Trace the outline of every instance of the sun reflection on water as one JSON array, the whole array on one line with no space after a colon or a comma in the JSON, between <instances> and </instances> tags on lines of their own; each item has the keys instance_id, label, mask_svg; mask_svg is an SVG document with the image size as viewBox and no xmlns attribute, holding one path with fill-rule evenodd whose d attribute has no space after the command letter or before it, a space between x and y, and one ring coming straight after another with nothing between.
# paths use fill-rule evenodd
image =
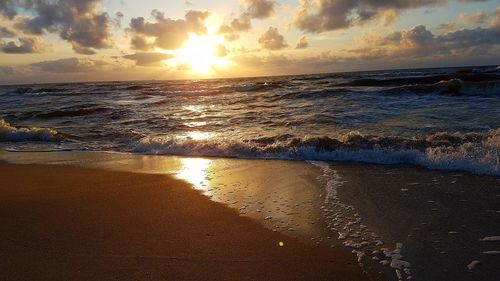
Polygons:
<instances>
[{"instance_id":1,"label":"sun reflection on water","mask_svg":"<svg viewBox=\"0 0 500 281\"><path fill-rule=\"evenodd\" d=\"M208 169L213 160L201 158L179 158L182 165L181 169L177 172L176 176L181 179L186 181L193 185L195 189L203 191L208 196L209 183L210 179L208 176Z\"/></svg>"}]
</instances>

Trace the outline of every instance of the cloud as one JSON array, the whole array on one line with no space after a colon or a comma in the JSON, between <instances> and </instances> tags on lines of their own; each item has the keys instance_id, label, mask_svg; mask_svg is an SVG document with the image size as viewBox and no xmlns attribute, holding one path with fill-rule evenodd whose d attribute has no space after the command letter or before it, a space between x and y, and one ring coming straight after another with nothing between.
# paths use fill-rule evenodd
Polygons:
<instances>
[{"instance_id":1,"label":"cloud","mask_svg":"<svg viewBox=\"0 0 500 281\"><path fill-rule=\"evenodd\" d=\"M382 27L386 27L389 26L395 22L399 17L399 16L398 12L394 9L386 9L388 10L384 10L379 13L380 22L380 26Z\"/></svg>"},{"instance_id":2,"label":"cloud","mask_svg":"<svg viewBox=\"0 0 500 281\"><path fill-rule=\"evenodd\" d=\"M99 60L95 60L87 58L75 58L69 58L56 60L44 61L36 63L31 64L30 66L37 68L45 72L62 73L94 72L101 70L105 66L109 64L105 61Z\"/></svg>"},{"instance_id":3,"label":"cloud","mask_svg":"<svg viewBox=\"0 0 500 281\"><path fill-rule=\"evenodd\" d=\"M12 38L16 36L16 34L12 31L5 27L0 27L0 38Z\"/></svg>"},{"instance_id":4,"label":"cloud","mask_svg":"<svg viewBox=\"0 0 500 281\"><path fill-rule=\"evenodd\" d=\"M35 35L41 35L47 33L58 33L61 39L68 41L72 46L75 53L88 54L94 54L96 49L104 49L113 47L113 43L110 35L111 20L108 14L100 10L100 5L101 0L59 0L55 1L33 0L27 1L16 1L17 5L28 10L33 15L32 17L18 16L15 21L15 27L28 34Z\"/></svg>"},{"instance_id":5,"label":"cloud","mask_svg":"<svg viewBox=\"0 0 500 281\"><path fill-rule=\"evenodd\" d=\"M220 45L217 45L216 50L216 55L219 57L223 57L227 56L228 52L227 48L222 44L218 44Z\"/></svg>"},{"instance_id":6,"label":"cloud","mask_svg":"<svg viewBox=\"0 0 500 281\"><path fill-rule=\"evenodd\" d=\"M260 44L262 48L269 50L279 50L284 48L288 46L285 41L283 36L279 33L277 28L269 27L269 29L258 39L258 43Z\"/></svg>"},{"instance_id":7,"label":"cloud","mask_svg":"<svg viewBox=\"0 0 500 281\"><path fill-rule=\"evenodd\" d=\"M237 31L229 25L226 24L222 24L217 33L219 34L223 34L226 41L234 41L240 38L240 37Z\"/></svg>"},{"instance_id":8,"label":"cloud","mask_svg":"<svg viewBox=\"0 0 500 281\"><path fill-rule=\"evenodd\" d=\"M198 11L190 10L186 12L185 19L179 19L175 20L165 17L164 13L154 9L152 12L155 22L148 22L143 17L133 18L131 19L128 31L132 33L131 46L133 49L140 50L149 50L155 47L158 47L167 50L172 50L180 48L189 37L189 33L205 34L207 30L204 21L209 17L210 13L206 11ZM147 38L149 37L154 39L152 43L148 43Z\"/></svg>"},{"instance_id":9,"label":"cloud","mask_svg":"<svg viewBox=\"0 0 500 281\"><path fill-rule=\"evenodd\" d=\"M51 50L51 46L43 43L40 39L36 37L30 38L25 38L23 37L18 39L19 44L14 41L12 41L5 43L0 43L0 48L1 52L12 54L40 53L47 52L45 51Z\"/></svg>"},{"instance_id":10,"label":"cloud","mask_svg":"<svg viewBox=\"0 0 500 281\"><path fill-rule=\"evenodd\" d=\"M16 0L4 0L0 1L0 15L2 15L9 19L13 19L14 16L17 15L16 9Z\"/></svg>"},{"instance_id":11,"label":"cloud","mask_svg":"<svg viewBox=\"0 0 500 281\"><path fill-rule=\"evenodd\" d=\"M356 47L348 50L347 51L365 59L386 58L391 60L396 59L409 59L436 58L441 57L446 58L451 55L459 57L489 56L498 56L500 52L500 28L486 28L464 29L435 35L423 25L419 25L408 30L398 31L381 36L374 34L366 34Z\"/></svg>"},{"instance_id":12,"label":"cloud","mask_svg":"<svg viewBox=\"0 0 500 281\"><path fill-rule=\"evenodd\" d=\"M309 45L309 44L305 36L304 36L300 38L296 46L296 49L304 49L308 47Z\"/></svg>"},{"instance_id":13,"label":"cloud","mask_svg":"<svg viewBox=\"0 0 500 281\"><path fill-rule=\"evenodd\" d=\"M471 25L484 24L488 17L488 15L482 11L479 10L474 13L475 14L468 15L464 13L460 13L459 16L459 21L466 25Z\"/></svg>"},{"instance_id":14,"label":"cloud","mask_svg":"<svg viewBox=\"0 0 500 281\"><path fill-rule=\"evenodd\" d=\"M239 39L239 32L244 32L249 31L252 27L252 19L264 19L272 16L275 12L275 2L267 0L242 0L241 3L243 12L236 17L228 24L222 24L218 32L219 34L223 34L227 41L234 41Z\"/></svg>"},{"instance_id":15,"label":"cloud","mask_svg":"<svg viewBox=\"0 0 500 281\"><path fill-rule=\"evenodd\" d=\"M236 18L235 18L229 23L231 24L222 24L218 31L218 34L223 34L226 41L234 41L238 39L240 37L238 33L250 30L252 26L251 23L251 18L250 14L246 13L243 13Z\"/></svg>"},{"instance_id":16,"label":"cloud","mask_svg":"<svg viewBox=\"0 0 500 281\"><path fill-rule=\"evenodd\" d=\"M300 6L295 16L295 25L301 30L313 33L347 28L354 25L360 25L375 18L382 16L386 23L390 22L395 19L395 15L387 14L384 11L391 10L397 11L399 10L416 8L424 6L443 4L447 0L422 0L418 1L412 0L322 0L301 0Z\"/></svg>"},{"instance_id":17,"label":"cloud","mask_svg":"<svg viewBox=\"0 0 500 281\"><path fill-rule=\"evenodd\" d=\"M13 75L15 72L14 68L9 66L0 66L0 72L2 75L9 76Z\"/></svg>"},{"instance_id":18,"label":"cloud","mask_svg":"<svg viewBox=\"0 0 500 281\"><path fill-rule=\"evenodd\" d=\"M238 17L232 20L230 24L230 26L233 30L238 31L247 31L251 29L251 17L249 13L243 13Z\"/></svg>"},{"instance_id":19,"label":"cloud","mask_svg":"<svg viewBox=\"0 0 500 281\"><path fill-rule=\"evenodd\" d=\"M122 12L118 11L116 13L115 11L114 18L112 19L113 25L117 28L121 28L121 24L124 17L124 14Z\"/></svg>"},{"instance_id":20,"label":"cloud","mask_svg":"<svg viewBox=\"0 0 500 281\"><path fill-rule=\"evenodd\" d=\"M491 28L495 28L500 29L500 7L497 7L494 12L490 15L491 20L490 21L490 26Z\"/></svg>"},{"instance_id":21,"label":"cloud","mask_svg":"<svg viewBox=\"0 0 500 281\"><path fill-rule=\"evenodd\" d=\"M446 33L454 31L456 27L455 28L455 23L448 22L450 23L443 23L438 26L437 29L443 33Z\"/></svg>"},{"instance_id":22,"label":"cloud","mask_svg":"<svg viewBox=\"0 0 500 281\"><path fill-rule=\"evenodd\" d=\"M290 59L283 55L275 55L263 56L259 56L252 54L243 54L232 58L236 63L242 67L251 69L278 68L290 65L291 62Z\"/></svg>"},{"instance_id":23,"label":"cloud","mask_svg":"<svg viewBox=\"0 0 500 281\"><path fill-rule=\"evenodd\" d=\"M269 17L273 15L275 11L274 9L275 7L275 3L274 1L264 0L242 0L242 4L246 11L251 17L251 18L264 19Z\"/></svg>"},{"instance_id":24,"label":"cloud","mask_svg":"<svg viewBox=\"0 0 500 281\"><path fill-rule=\"evenodd\" d=\"M156 53L134 53L136 54L128 55L124 55L123 58L135 61L136 65L141 66L161 66L163 61L173 57L174 56L170 54Z\"/></svg>"}]
</instances>

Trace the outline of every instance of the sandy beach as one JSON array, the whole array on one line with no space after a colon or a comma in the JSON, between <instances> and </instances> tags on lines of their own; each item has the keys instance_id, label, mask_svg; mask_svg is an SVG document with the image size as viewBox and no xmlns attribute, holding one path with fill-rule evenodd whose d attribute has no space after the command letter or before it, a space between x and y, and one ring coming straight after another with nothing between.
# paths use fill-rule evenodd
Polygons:
<instances>
[{"instance_id":1,"label":"sandy beach","mask_svg":"<svg viewBox=\"0 0 500 281\"><path fill-rule=\"evenodd\" d=\"M234 210L210 200L191 188L187 183L165 175L140 174L51 165L20 165L1 163L0 176L2 180L0 187L0 247L2 280L366 280L353 255L347 251L339 248L317 248L303 244L294 239L265 228L258 223L241 216ZM283 248L278 245L279 241L285 242Z\"/></svg>"}]
</instances>

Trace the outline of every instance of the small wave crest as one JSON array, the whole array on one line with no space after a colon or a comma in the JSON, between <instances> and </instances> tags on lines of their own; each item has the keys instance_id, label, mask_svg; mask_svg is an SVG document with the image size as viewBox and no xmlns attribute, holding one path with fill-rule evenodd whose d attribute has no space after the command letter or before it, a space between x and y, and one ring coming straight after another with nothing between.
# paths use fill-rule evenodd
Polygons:
<instances>
[{"instance_id":1,"label":"small wave crest","mask_svg":"<svg viewBox=\"0 0 500 281\"><path fill-rule=\"evenodd\" d=\"M481 73L452 73L454 74L441 75L421 76L413 77L391 78L384 79L364 78L356 79L349 82L339 84L339 86L356 86L379 87L413 85L429 85L438 83L441 81L456 80L454 79L461 80L467 82L475 82L496 81L500 78L497 74Z\"/></svg>"},{"instance_id":2,"label":"small wave crest","mask_svg":"<svg viewBox=\"0 0 500 281\"><path fill-rule=\"evenodd\" d=\"M326 137L304 138L297 138L288 135L244 141L238 141L223 139L197 140L188 138L184 139L168 137L144 137L132 140L129 144L129 150L137 153L200 156L275 159L332 161L350 161L383 164L411 164L433 169L466 171L477 174L500 175L500 128L486 133L437 133L421 138L363 136L358 132L350 132L335 138Z\"/></svg>"},{"instance_id":3,"label":"small wave crest","mask_svg":"<svg viewBox=\"0 0 500 281\"><path fill-rule=\"evenodd\" d=\"M449 80L443 80L433 84L427 85L409 85L398 87L393 88L386 90L386 92L393 93L402 93L425 94L440 94L463 95L492 95L500 93L500 81L465 82L459 79L454 78Z\"/></svg>"},{"instance_id":4,"label":"small wave crest","mask_svg":"<svg viewBox=\"0 0 500 281\"><path fill-rule=\"evenodd\" d=\"M49 118L70 117L82 116L89 115L102 112L109 110L109 108L92 104L90 105L80 106L63 108L45 112L36 112L32 114L28 117L42 118L49 119Z\"/></svg>"},{"instance_id":5,"label":"small wave crest","mask_svg":"<svg viewBox=\"0 0 500 281\"><path fill-rule=\"evenodd\" d=\"M15 142L34 141L51 142L60 141L65 138L62 134L53 129L49 128L30 127L26 128L17 128L13 126L4 120L0 118L0 142Z\"/></svg>"}]
</instances>

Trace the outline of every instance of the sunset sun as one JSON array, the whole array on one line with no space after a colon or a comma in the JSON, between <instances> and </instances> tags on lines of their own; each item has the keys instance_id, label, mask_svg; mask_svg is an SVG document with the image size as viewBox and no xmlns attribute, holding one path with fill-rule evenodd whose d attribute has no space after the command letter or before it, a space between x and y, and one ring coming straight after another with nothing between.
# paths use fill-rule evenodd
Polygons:
<instances>
[{"instance_id":1,"label":"sunset sun","mask_svg":"<svg viewBox=\"0 0 500 281\"><path fill-rule=\"evenodd\" d=\"M194 33L190 33L189 38L182 48L181 48L174 53L175 57L167 61L167 65L175 67L188 69L195 73L207 75L216 70L228 67L230 63L226 56L226 51L223 44L224 40L223 36L212 34L198 35Z\"/></svg>"}]
</instances>

